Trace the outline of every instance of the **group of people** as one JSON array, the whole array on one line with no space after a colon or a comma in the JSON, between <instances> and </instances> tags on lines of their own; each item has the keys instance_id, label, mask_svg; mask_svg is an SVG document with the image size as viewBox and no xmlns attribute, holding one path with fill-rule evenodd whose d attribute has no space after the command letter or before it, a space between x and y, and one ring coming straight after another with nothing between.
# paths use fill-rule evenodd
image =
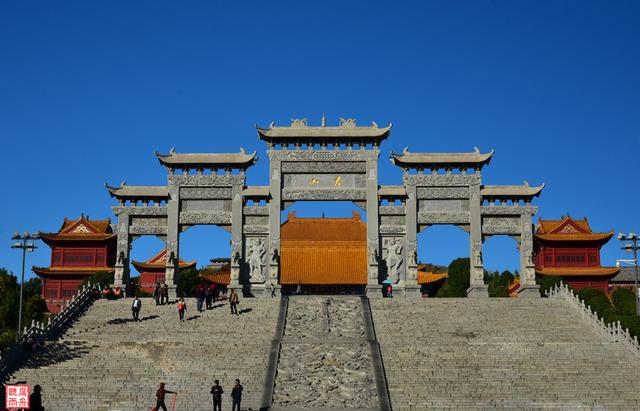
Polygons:
<instances>
[{"instance_id":1,"label":"group of people","mask_svg":"<svg viewBox=\"0 0 640 411\"><path fill-rule=\"evenodd\" d=\"M160 283L156 283L156 287L155 287L153 295L156 303L156 306L168 304L169 299L168 286L166 283L162 286L161 287Z\"/></svg>"},{"instance_id":2,"label":"group of people","mask_svg":"<svg viewBox=\"0 0 640 411\"><path fill-rule=\"evenodd\" d=\"M223 387L219 385L219 380L215 379L213 387L212 385L210 392L212 396L213 407L213 411L222 411L222 395L224 391ZM164 382L161 382L157 391L156 392L156 403L155 410L158 411L162 410L167 411L167 408L165 402L166 394L172 394L177 395L177 392L166 390ZM243 387L237 378L231 392L232 407L232 411L240 411L240 406L242 397Z\"/></svg>"},{"instance_id":3,"label":"group of people","mask_svg":"<svg viewBox=\"0 0 640 411\"><path fill-rule=\"evenodd\" d=\"M123 297L123 294L120 288L120 287L115 286L117 287L111 288L110 286L106 286L105 288L101 290L102 291L98 290L96 291L98 292L100 297L103 298L110 300L115 300Z\"/></svg>"},{"instance_id":4,"label":"group of people","mask_svg":"<svg viewBox=\"0 0 640 411\"><path fill-rule=\"evenodd\" d=\"M232 289L228 298L224 294L224 299L229 299L228 300L230 306L231 314L235 315L239 315L237 308L239 301L239 296L235 289ZM133 321L140 321L139 316L142 306L142 302L137 295L135 296L131 306ZM179 322L185 322L185 314L187 311L187 304L184 297L180 297L176 304L179 316ZM198 305L197 310L202 313L202 301L196 292ZM166 302L160 302L156 296L156 305L163 305L168 303L168 296ZM221 300L223 299L216 295L216 300ZM156 291L161 289L157 283Z\"/></svg>"}]
</instances>

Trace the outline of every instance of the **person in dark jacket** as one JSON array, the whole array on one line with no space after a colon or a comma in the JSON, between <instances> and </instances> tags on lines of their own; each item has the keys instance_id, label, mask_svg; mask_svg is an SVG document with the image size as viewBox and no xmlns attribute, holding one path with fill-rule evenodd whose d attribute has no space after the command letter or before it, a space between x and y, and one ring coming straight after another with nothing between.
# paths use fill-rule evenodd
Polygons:
<instances>
[{"instance_id":1,"label":"person in dark jacket","mask_svg":"<svg viewBox=\"0 0 640 411\"><path fill-rule=\"evenodd\" d=\"M161 288L160 283L156 283L156 287L155 287L153 295L155 299L156 305L156 306L160 305L160 301L162 292Z\"/></svg>"},{"instance_id":2,"label":"person in dark jacket","mask_svg":"<svg viewBox=\"0 0 640 411\"><path fill-rule=\"evenodd\" d=\"M238 315L237 306L237 305L239 301L239 297L235 289L232 289L229 298L229 302L231 311L231 315L232 314Z\"/></svg>"},{"instance_id":3,"label":"person in dark jacket","mask_svg":"<svg viewBox=\"0 0 640 411\"><path fill-rule=\"evenodd\" d=\"M141 308L141 300L136 296L133 301L132 304L132 310L133 320L135 321L139 321L139 315Z\"/></svg>"},{"instance_id":4,"label":"person in dark jacket","mask_svg":"<svg viewBox=\"0 0 640 411\"><path fill-rule=\"evenodd\" d=\"M214 384L211 388L212 399L213 401L213 411L221 411L221 405L222 399L221 395L224 393L223 389L219 384L219 380L215 380Z\"/></svg>"},{"instance_id":5,"label":"person in dark jacket","mask_svg":"<svg viewBox=\"0 0 640 411\"><path fill-rule=\"evenodd\" d=\"M232 403L232 411L240 411L240 407L242 396L243 387L242 386L239 379L235 379L235 384L233 388L231 393Z\"/></svg>"},{"instance_id":6,"label":"person in dark jacket","mask_svg":"<svg viewBox=\"0 0 640 411\"><path fill-rule=\"evenodd\" d=\"M165 283L162 288L161 293L161 305L168 304L168 285Z\"/></svg>"},{"instance_id":7,"label":"person in dark jacket","mask_svg":"<svg viewBox=\"0 0 640 411\"><path fill-rule=\"evenodd\" d=\"M44 407L42 406L41 391L42 390L40 385L35 385L33 389L33 393L30 395L29 399L30 411L44 411Z\"/></svg>"},{"instance_id":8,"label":"person in dark jacket","mask_svg":"<svg viewBox=\"0 0 640 411\"><path fill-rule=\"evenodd\" d=\"M158 389L156 393L156 408L155 406L156 411L158 411L162 408L165 411L167 411L167 408L165 404L165 397L167 393L172 394L176 394L176 392L170 391L165 389L165 383L161 382Z\"/></svg>"},{"instance_id":9,"label":"person in dark jacket","mask_svg":"<svg viewBox=\"0 0 640 411\"><path fill-rule=\"evenodd\" d=\"M197 311L202 313L203 309L203 304L205 299L206 287L203 283L199 283L195 291L197 303Z\"/></svg>"}]
</instances>

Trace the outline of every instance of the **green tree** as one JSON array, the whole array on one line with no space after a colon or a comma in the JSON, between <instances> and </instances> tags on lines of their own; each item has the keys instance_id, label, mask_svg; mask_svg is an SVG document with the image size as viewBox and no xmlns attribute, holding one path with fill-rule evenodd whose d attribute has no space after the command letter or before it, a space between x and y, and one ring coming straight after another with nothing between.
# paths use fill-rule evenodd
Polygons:
<instances>
[{"instance_id":1,"label":"green tree","mask_svg":"<svg viewBox=\"0 0 640 411\"><path fill-rule=\"evenodd\" d=\"M148 292L141 287L140 282L140 276L136 276L131 278L131 284L132 286L135 291L135 296L140 297L138 298L152 297L153 295L154 294Z\"/></svg>"},{"instance_id":2,"label":"green tree","mask_svg":"<svg viewBox=\"0 0 640 411\"><path fill-rule=\"evenodd\" d=\"M18 321L20 290L20 285L16 277L5 269L0 268L0 351L9 346L15 339ZM41 284L40 279L35 278L29 280L24 283L23 292L23 326L30 326L32 320L41 321L45 320L46 306L44 301L41 297Z\"/></svg>"},{"instance_id":3,"label":"green tree","mask_svg":"<svg viewBox=\"0 0 640 411\"><path fill-rule=\"evenodd\" d=\"M561 283L562 281L561 277L555 276L542 276L541 278L537 278L535 282L539 285L539 289L541 296L546 296L546 292L550 289Z\"/></svg>"},{"instance_id":4,"label":"green tree","mask_svg":"<svg viewBox=\"0 0 640 411\"><path fill-rule=\"evenodd\" d=\"M631 290L626 288L616 288L611 294L611 301L615 308L617 314L625 316L632 315L632 316L636 314L636 297L635 293Z\"/></svg>"},{"instance_id":5,"label":"green tree","mask_svg":"<svg viewBox=\"0 0 640 411\"><path fill-rule=\"evenodd\" d=\"M85 278L80 285L79 288L80 289L85 285L89 283L93 285L100 285L101 288L104 288L113 284L114 284L114 273L107 271L100 271L90 276Z\"/></svg>"},{"instance_id":6,"label":"green tree","mask_svg":"<svg viewBox=\"0 0 640 411\"><path fill-rule=\"evenodd\" d=\"M177 288L178 295L183 295L184 292L188 296L194 296L196 287L202 280L199 275L199 270L193 267L188 269L180 270Z\"/></svg>"},{"instance_id":7,"label":"green tree","mask_svg":"<svg viewBox=\"0 0 640 411\"><path fill-rule=\"evenodd\" d=\"M470 258L459 258L452 261L452 262L448 267L448 276L445 282L436 295L438 297L466 297L469 286L470 262Z\"/></svg>"}]
</instances>

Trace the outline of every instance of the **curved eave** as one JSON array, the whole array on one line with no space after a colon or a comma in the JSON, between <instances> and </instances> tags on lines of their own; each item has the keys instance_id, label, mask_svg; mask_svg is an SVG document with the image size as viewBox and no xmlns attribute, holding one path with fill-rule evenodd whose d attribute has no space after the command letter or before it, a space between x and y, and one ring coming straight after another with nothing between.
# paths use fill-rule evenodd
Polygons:
<instances>
[{"instance_id":1,"label":"curved eave","mask_svg":"<svg viewBox=\"0 0 640 411\"><path fill-rule=\"evenodd\" d=\"M546 184L535 187L526 186L484 186L481 190L481 196L488 199L491 198L531 198L539 197Z\"/></svg>"},{"instance_id":2,"label":"curved eave","mask_svg":"<svg viewBox=\"0 0 640 411\"><path fill-rule=\"evenodd\" d=\"M602 245L608 242L613 236L614 232L610 232L606 233L583 233L561 234L534 234L534 239L545 244L552 243L560 244L574 242L593 242Z\"/></svg>"},{"instance_id":3,"label":"curved eave","mask_svg":"<svg viewBox=\"0 0 640 411\"><path fill-rule=\"evenodd\" d=\"M115 187L104 184L111 197L114 197L118 199L131 199L129 198L142 199L146 198L153 199L168 199L169 195L168 186L128 186L123 184L119 187Z\"/></svg>"},{"instance_id":4,"label":"curved eave","mask_svg":"<svg viewBox=\"0 0 640 411\"><path fill-rule=\"evenodd\" d=\"M536 274L544 276L578 277L612 277L618 274L621 268L613 267L587 267L563 268L553 267L551 268L536 268Z\"/></svg>"},{"instance_id":5,"label":"curved eave","mask_svg":"<svg viewBox=\"0 0 640 411\"><path fill-rule=\"evenodd\" d=\"M474 167L483 166L489 163L495 151L493 149L489 152L483 154L479 152L465 153L409 153L406 148L401 154L391 153L391 159L394 164L401 167L407 167L438 168L450 166L453 167Z\"/></svg>"},{"instance_id":6,"label":"curved eave","mask_svg":"<svg viewBox=\"0 0 640 411\"><path fill-rule=\"evenodd\" d=\"M45 233L41 233L39 238L49 245L53 245L58 242L73 241L101 242L109 240L116 238L117 234L106 234L84 235L64 235Z\"/></svg>"},{"instance_id":7,"label":"curved eave","mask_svg":"<svg viewBox=\"0 0 640 411\"><path fill-rule=\"evenodd\" d=\"M38 275L42 276L63 275L80 275L85 274L90 275L94 273L101 272L113 272L116 270L111 267L61 267L52 269L51 267L37 267L32 267L32 271Z\"/></svg>"},{"instance_id":8,"label":"curved eave","mask_svg":"<svg viewBox=\"0 0 640 411\"><path fill-rule=\"evenodd\" d=\"M380 128L375 126L367 127L291 127L278 127L274 126L267 128L255 127L260 139L264 141L285 140L289 139L293 140L298 139L302 140L309 139L313 140L316 139L320 140L325 139L352 139L355 141L365 139L372 139L381 141L387 138L393 125L390 124L386 127Z\"/></svg>"},{"instance_id":9,"label":"curved eave","mask_svg":"<svg viewBox=\"0 0 640 411\"><path fill-rule=\"evenodd\" d=\"M158 263L150 263L144 262L132 261L132 265L140 272L144 270L163 270L166 268L166 264ZM188 269L196 266L196 261L187 262L183 261L180 261L179 266L180 269Z\"/></svg>"},{"instance_id":10,"label":"curved eave","mask_svg":"<svg viewBox=\"0 0 640 411\"><path fill-rule=\"evenodd\" d=\"M440 281L444 280L448 277L448 273L443 273L435 274L430 272L418 271L417 282L422 285L425 284L434 284Z\"/></svg>"},{"instance_id":11,"label":"curved eave","mask_svg":"<svg viewBox=\"0 0 640 411\"><path fill-rule=\"evenodd\" d=\"M249 166L254 164L257 160L256 151L251 154L246 154L242 149L240 153L177 153L161 154L156 151L155 154L161 164L170 168L192 168L201 167L205 168L209 167L240 166Z\"/></svg>"}]
</instances>

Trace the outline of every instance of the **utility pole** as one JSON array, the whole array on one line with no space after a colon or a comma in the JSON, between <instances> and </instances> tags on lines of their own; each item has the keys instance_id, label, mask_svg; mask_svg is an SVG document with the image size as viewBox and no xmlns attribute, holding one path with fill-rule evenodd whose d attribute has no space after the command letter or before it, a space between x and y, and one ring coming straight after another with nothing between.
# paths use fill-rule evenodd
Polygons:
<instances>
[{"instance_id":1,"label":"utility pole","mask_svg":"<svg viewBox=\"0 0 640 411\"><path fill-rule=\"evenodd\" d=\"M627 235L622 233L619 234L617 238L621 241L629 241L623 245L622 249L628 252L632 252L634 257L633 261L635 270L635 283L636 305L636 314L640 317L640 290L638 289L639 275L638 259L637 255L638 247L638 235L632 232Z\"/></svg>"},{"instance_id":2,"label":"utility pole","mask_svg":"<svg viewBox=\"0 0 640 411\"><path fill-rule=\"evenodd\" d=\"M33 252L37 247L34 243L29 241L40 239L39 233L31 234L27 232L21 235L17 231L12 237L13 240L19 240L10 247L12 248L17 249L22 249L22 261L21 280L20 291L19 306L18 327L17 338L20 337L22 330L23 302L24 275L25 271L26 253Z\"/></svg>"}]
</instances>

